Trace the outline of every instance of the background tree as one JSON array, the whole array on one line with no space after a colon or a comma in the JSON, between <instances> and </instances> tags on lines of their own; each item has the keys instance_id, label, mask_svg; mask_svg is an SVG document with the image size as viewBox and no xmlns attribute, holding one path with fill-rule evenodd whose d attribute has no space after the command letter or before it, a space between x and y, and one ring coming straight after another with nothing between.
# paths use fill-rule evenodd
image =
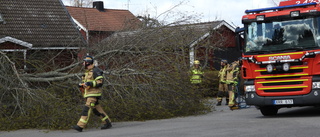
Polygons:
<instances>
[{"instance_id":1,"label":"background tree","mask_svg":"<svg viewBox=\"0 0 320 137\"><path fill-rule=\"evenodd\" d=\"M70 0L71 5L77 7L91 7L93 2L93 0Z\"/></svg>"},{"instance_id":2,"label":"background tree","mask_svg":"<svg viewBox=\"0 0 320 137\"><path fill-rule=\"evenodd\" d=\"M137 18L141 20L143 24L143 27L147 28L151 28L163 26L157 19L151 18L150 19L150 15L145 16L147 15L143 16L137 16Z\"/></svg>"}]
</instances>

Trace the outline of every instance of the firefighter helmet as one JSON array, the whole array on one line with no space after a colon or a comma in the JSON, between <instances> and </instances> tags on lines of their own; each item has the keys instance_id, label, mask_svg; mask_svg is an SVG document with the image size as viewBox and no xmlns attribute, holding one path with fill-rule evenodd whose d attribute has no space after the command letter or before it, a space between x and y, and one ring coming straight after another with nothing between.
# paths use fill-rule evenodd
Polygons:
<instances>
[{"instance_id":1,"label":"firefighter helmet","mask_svg":"<svg viewBox=\"0 0 320 137\"><path fill-rule=\"evenodd\" d=\"M223 59L220 61L227 64L229 62L225 59Z\"/></svg>"},{"instance_id":2,"label":"firefighter helmet","mask_svg":"<svg viewBox=\"0 0 320 137\"><path fill-rule=\"evenodd\" d=\"M92 56L86 56L83 61L84 61L89 64L91 64L89 65L93 64L94 60Z\"/></svg>"},{"instance_id":3,"label":"firefighter helmet","mask_svg":"<svg viewBox=\"0 0 320 137\"><path fill-rule=\"evenodd\" d=\"M200 63L200 61L199 60L195 60L194 63L195 65L199 65Z\"/></svg>"}]
</instances>

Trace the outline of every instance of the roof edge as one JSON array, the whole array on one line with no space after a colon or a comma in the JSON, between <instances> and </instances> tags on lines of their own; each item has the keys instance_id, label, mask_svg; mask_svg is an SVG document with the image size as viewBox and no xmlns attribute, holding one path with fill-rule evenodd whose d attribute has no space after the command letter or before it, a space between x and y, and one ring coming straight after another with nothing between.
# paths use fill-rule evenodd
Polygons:
<instances>
[{"instance_id":1,"label":"roof edge","mask_svg":"<svg viewBox=\"0 0 320 137\"><path fill-rule=\"evenodd\" d=\"M224 25L228 28L234 32L235 32L235 30L236 28L228 23L224 20L219 24L220 26L219 27L223 25Z\"/></svg>"},{"instance_id":2,"label":"roof edge","mask_svg":"<svg viewBox=\"0 0 320 137\"><path fill-rule=\"evenodd\" d=\"M29 48L32 48L33 46L33 44L20 40L9 36L7 36L3 38L0 38L0 44L6 42L10 42L21 45L22 46Z\"/></svg>"},{"instance_id":3,"label":"roof edge","mask_svg":"<svg viewBox=\"0 0 320 137\"><path fill-rule=\"evenodd\" d=\"M235 32L235 28L228 23L224 20L222 20L218 25L213 28L213 30L215 30L219 28L224 25L225 26L229 29L233 31L234 32ZM191 43L189 47L192 47L200 41L204 39L205 38L210 35L210 32L208 32L203 35L198 39Z\"/></svg>"}]
</instances>

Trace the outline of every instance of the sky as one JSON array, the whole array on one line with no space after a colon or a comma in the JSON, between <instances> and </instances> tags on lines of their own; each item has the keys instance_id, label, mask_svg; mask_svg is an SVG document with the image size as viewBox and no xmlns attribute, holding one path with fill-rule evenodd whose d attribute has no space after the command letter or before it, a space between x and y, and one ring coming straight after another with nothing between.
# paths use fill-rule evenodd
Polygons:
<instances>
[{"instance_id":1,"label":"sky","mask_svg":"<svg viewBox=\"0 0 320 137\"><path fill-rule=\"evenodd\" d=\"M202 22L206 22L220 20L225 20L230 24L236 27L242 27L241 20L242 16L246 13L243 12L248 9L254 9L261 8L272 7L276 6L274 2L277 2L281 0L98 0L104 2L104 9L124 9L128 10L135 15L138 16L138 15L143 16L148 15L153 18L169 23L180 19L179 17L184 16L182 15L188 16L193 15L196 19L193 21ZM70 0L62 0L64 4L70 6ZM165 11L171 11L169 13Z\"/></svg>"}]
</instances>

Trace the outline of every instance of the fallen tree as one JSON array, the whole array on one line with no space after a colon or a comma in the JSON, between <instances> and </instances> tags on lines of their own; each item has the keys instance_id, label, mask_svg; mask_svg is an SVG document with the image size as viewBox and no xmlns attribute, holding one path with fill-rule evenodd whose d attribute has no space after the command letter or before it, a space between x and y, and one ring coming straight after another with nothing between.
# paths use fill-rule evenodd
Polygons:
<instances>
[{"instance_id":1,"label":"fallen tree","mask_svg":"<svg viewBox=\"0 0 320 137\"><path fill-rule=\"evenodd\" d=\"M207 90L198 91L190 84L188 72L190 67L189 62L189 46L199 35L203 35L203 31L188 25L175 25L170 24L165 26L158 26L154 28L147 27L141 30L120 32L115 34L92 48L88 49L88 53L94 56L98 62L98 66L104 71L104 90L102 103L106 112L107 112L113 121L142 120L167 118L181 116L200 114L210 111L212 107L209 102L205 102L203 95L213 91ZM0 61L3 65L0 66L0 78L1 82L0 91L0 110L7 110L0 112L0 130L8 130L28 128L65 129L76 123L79 117L83 101L77 86L80 80L82 60L65 67L56 69L48 72L43 70L41 73L20 73L15 67L15 63L8 58L5 53L0 52ZM218 46L210 45L210 42L204 42L201 46L213 49L218 48ZM206 32L211 31L211 28L207 28ZM88 126L98 126L92 123ZM206 88L213 85L205 85ZM204 83L214 83L211 81ZM184 21L179 21L178 24Z\"/></svg>"}]
</instances>

